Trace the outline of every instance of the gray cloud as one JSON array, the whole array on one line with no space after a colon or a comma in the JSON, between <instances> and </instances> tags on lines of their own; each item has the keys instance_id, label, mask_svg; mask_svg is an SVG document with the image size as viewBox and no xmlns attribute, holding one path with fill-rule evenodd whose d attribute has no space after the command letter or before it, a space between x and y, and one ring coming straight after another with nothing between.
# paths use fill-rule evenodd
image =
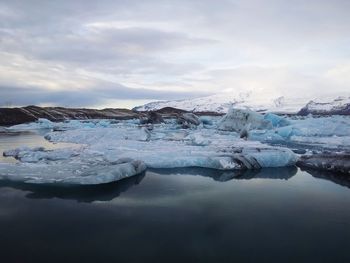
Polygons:
<instances>
[{"instance_id":1,"label":"gray cloud","mask_svg":"<svg viewBox=\"0 0 350 263\"><path fill-rule=\"evenodd\" d=\"M131 27L122 29L112 28L86 31L81 35L74 34L67 32L64 34L59 34L32 36L26 32L20 32L11 34L5 31L2 37L2 47L4 51L21 53L30 57L47 60L54 60L66 62L87 63L102 63L114 61L116 63L127 60L148 60L150 54L158 53L165 50L177 49L188 46L201 45L212 41L204 39L189 38L186 34L174 32L166 32L154 29Z\"/></svg>"},{"instance_id":2,"label":"gray cloud","mask_svg":"<svg viewBox=\"0 0 350 263\"><path fill-rule=\"evenodd\" d=\"M29 95L24 98L15 98L24 104L47 103L73 105L79 102L72 91L71 102L67 97L67 83L74 85L75 90L84 90L81 95L84 106L93 105L96 100L105 101L105 88L95 89L101 83L121 83L125 86L115 84L110 93L122 100L143 99L170 99L219 92L223 89L242 91L256 85L268 95L276 91L282 94L289 94L297 86L305 87L308 94L317 94L328 89L347 92L350 81L349 73L350 46L348 34L350 30L350 2L346 0L311 0L307 1L255 0L176 0L151 0L147 1L131 0L67 0L55 1L33 0L2 0L0 5L0 94L2 99L17 91ZM264 74L257 74L256 67L264 69ZM136 87L139 89L129 89L125 87ZM38 87L29 89L20 87Z\"/></svg>"},{"instance_id":3,"label":"gray cloud","mask_svg":"<svg viewBox=\"0 0 350 263\"><path fill-rule=\"evenodd\" d=\"M13 106L22 105L35 105L44 104L57 106L64 105L62 106L86 107L92 105L102 105L110 100L162 100L171 98L174 99L180 99L184 97L196 97L208 95L207 93L184 92L168 91L158 91L146 89L134 89L119 85L108 83L101 83L99 87L91 88L87 90L63 90L57 91L53 90L49 91L46 89L38 87L1 86L0 87L1 94L0 101L0 106L13 105Z\"/></svg>"}]
</instances>

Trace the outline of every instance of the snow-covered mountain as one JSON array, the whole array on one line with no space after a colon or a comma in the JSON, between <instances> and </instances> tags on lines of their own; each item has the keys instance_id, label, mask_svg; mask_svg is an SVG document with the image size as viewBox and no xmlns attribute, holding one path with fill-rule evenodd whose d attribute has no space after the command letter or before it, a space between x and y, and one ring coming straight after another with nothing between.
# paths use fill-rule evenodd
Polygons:
<instances>
[{"instance_id":1,"label":"snow-covered mountain","mask_svg":"<svg viewBox=\"0 0 350 263\"><path fill-rule=\"evenodd\" d=\"M350 115L350 97L339 97L329 102L315 101L311 101L304 107L299 111L299 114L302 115L314 114L321 115L327 114L338 115Z\"/></svg>"},{"instance_id":2,"label":"snow-covered mountain","mask_svg":"<svg viewBox=\"0 0 350 263\"><path fill-rule=\"evenodd\" d=\"M171 107L188 111L199 112L211 112L226 113L231 106L238 108L247 108L259 112L266 112L294 114L306 115L310 113L315 114L331 114L350 115L350 96L341 96L343 97L330 96L319 98L294 98L296 97L290 98L282 96L268 99L264 98L260 98L250 92L246 93L241 93L236 96L226 93L191 99L167 101L157 101L133 108L137 111L148 111L157 110L166 107Z\"/></svg>"},{"instance_id":3,"label":"snow-covered mountain","mask_svg":"<svg viewBox=\"0 0 350 263\"><path fill-rule=\"evenodd\" d=\"M302 107L306 105L309 100L304 98L295 99L290 99L282 96L271 99L264 99L253 97L251 92L249 93L242 93L237 96L225 93L193 99L189 99L169 101L157 101L146 104L142 106L135 107L134 110L141 111L146 111L157 110L166 107L170 107L197 112L213 112L226 113L229 107L244 108L249 108L255 111L262 112L291 113L297 113Z\"/></svg>"}]
</instances>

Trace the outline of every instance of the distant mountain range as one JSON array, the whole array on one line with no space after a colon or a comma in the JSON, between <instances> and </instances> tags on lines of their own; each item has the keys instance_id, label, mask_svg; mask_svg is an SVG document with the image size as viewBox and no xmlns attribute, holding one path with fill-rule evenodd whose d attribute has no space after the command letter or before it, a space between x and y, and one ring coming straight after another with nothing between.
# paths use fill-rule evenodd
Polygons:
<instances>
[{"instance_id":1,"label":"distant mountain range","mask_svg":"<svg viewBox=\"0 0 350 263\"><path fill-rule=\"evenodd\" d=\"M7 126L36 121L40 118L44 118L53 121L63 121L69 119L78 119L82 120L87 119L120 119L118 120L126 119L139 118L140 114L127 109L105 109L101 110L91 109L68 108L58 107L49 107L27 106L28 107L14 108L0 108L0 125L4 125Z\"/></svg>"},{"instance_id":2,"label":"distant mountain range","mask_svg":"<svg viewBox=\"0 0 350 263\"><path fill-rule=\"evenodd\" d=\"M128 119L139 118L145 115L144 111L156 111L160 114L165 116L172 116L182 112L182 110L196 113L200 115L212 114L217 114L221 115L227 112L229 107L246 108L259 112L270 112L284 114L291 114L306 115L310 114L319 115L350 115L350 96L339 97L335 99L326 100L325 98L317 100L308 101L307 99L292 99L283 97L279 97L271 100L263 100L251 97L251 93L245 93L233 98L225 94L216 95L193 99L170 101L161 101L153 102L137 107L132 110L124 109L105 109L101 110L57 107L44 107L30 106L18 108L0 108L0 125L6 126L35 121L42 117L54 121L61 121L69 119Z\"/></svg>"},{"instance_id":3,"label":"distant mountain range","mask_svg":"<svg viewBox=\"0 0 350 263\"><path fill-rule=\"evenodd\" d=\"M299 115L306 115L310 114L319 115L329 115L327 114L336 115L350 115L350 97L339 97L329 102L325 102L311 101L298 112Z\"/></svg>"},{"instance_id":4,"label":"distant mountain range","mask_svg":"<svg viewBox=\"0 0 350 263\"><path fill-rule=\"evenodd\" d=\"M249 108L255 111L263 112L270 111L285 113L294 113L301 109L308 101L304 99L290 100L284 97L279 97L269 100L264 100L257 98L253 98L251 92L246 93L242 93L237 96L233 96L229 94L221 94L203 97L199 98L169 101L159 101L153 102L134 108L134 110L141 111L150 111L160 109L166 107L171 107L181 109L188 111L201 112L213 112L226 113L231 106L238 108Z\"/></svg>"},{"instance_id":5,"label":"distant mountain range","mask_svg":"<svg viewBox=\"0 0 350 263\"><path fill-rule=\"evenodd\" d=\"M335 114L350 115L350 97L339 97L335 99L330 99L326 102L327 99L316 99L311 101L306 98L287 98L282 96L271 99L262 99L253 97L251 93L242 93L237 96L232 96L229 94L221 94L203 97L199 98L169 101L157 101L136 107L132 110L141 111L154 111L165 107L169 107L196 112L211 112L226 113L229 107L242 108L247 108L259 112L271 112L283 114L301 114L299 115L316 114L324 115L329 114Z\"/></svg>"}]
</instances>

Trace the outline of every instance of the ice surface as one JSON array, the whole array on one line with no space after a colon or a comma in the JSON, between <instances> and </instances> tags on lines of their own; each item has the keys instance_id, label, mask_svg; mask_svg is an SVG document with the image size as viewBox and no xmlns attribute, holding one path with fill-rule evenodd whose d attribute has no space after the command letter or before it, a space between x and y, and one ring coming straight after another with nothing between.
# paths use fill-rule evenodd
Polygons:
<instances>
[{"instance_id":1,"label":"ice surface","mask_svg":"<svg viewBox=\"0 0 350 263\"><path fill-rule=\"evenodd\" d=\"M71 130L63 132L51 132L45 137L54 142L72 142L85 144L87 147L81 154L81 158L90 158L98 156L102 157L111 162L123 157L135 159L144 161L148 167L156 168L201 167L219 169L231 169L254 168L252 165L245 165L241 159L246 159L252 162L257 161L259 167L274 167L292 165L296 162L296 157L290 150L281 148L264 145L258 142L247 142L238 138L237 134L229 132L220 132L215 129L210 129L200 128L196 130L177 130L165 125L155 125L147 142L140 140L140 128L136 127L129 127L85 129ZM273 160L267 160L270 155Z\"/></svg>"}]
</instances>

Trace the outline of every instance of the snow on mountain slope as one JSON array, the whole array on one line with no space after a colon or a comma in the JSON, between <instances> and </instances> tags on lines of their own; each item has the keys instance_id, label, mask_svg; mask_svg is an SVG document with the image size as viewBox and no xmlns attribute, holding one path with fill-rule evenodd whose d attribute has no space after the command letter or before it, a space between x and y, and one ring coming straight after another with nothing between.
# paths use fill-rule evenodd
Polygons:
<instances>
[{"instance_id":1,"label":"snow on mountain slope","mask_svg":"<svg viewBox=\"0 0 350 263\"><path fill-rule=\"evenodd\" d=\"M329 114L346 115L350 115L350 97L339 97L329 102L323 101L311 101L304 107L299 111L299 114L302 115L315 114L320 115Z\"/></svg>"},{"instance_id":2,"label":"snow on mountain slope","mask_svg":"<svg viewBox=\"0 0 350 263\"><path fill-rule=\"evenodd\" d=\"M317 114L322 115L326 114L337 115L350 115L350 98L349 94L343 96L329 95L319 98L289 98L283 96L275 98L262 98L251 92L246 93L241 93L235 96L229 93L224 93L200 98L168 101L155 101L133 109L137 111L146 111L157 110L166 107L171 107L196 112L213 112L226 113L231 106L235 108L250 109L254 111L261 112L286 113L303 115L312 114Z\"/></svg>"},{"instance_id":3,"label":"snow on mountain slope","mask_svg":"<svg viewBox=\"0 0 350 263\"><path fill-rule=\"evenodd\" d=\"M296 99L291 99L283 97L279 97L272 99L262 99L257 97L253 97L251 92L247 93L241 93L237 96L225 93L204 97L199 98L169 101L159 101L153 102L134 108L134 110L141 111L146 111L157 110L166 107L170 107L197 112L204 112L208 111L213 112L226 113L231 105L236 108L248 108L255 111L262 112L291 113L297 113L309 100L304 98Z\"/></svg>"}]
</instances>

